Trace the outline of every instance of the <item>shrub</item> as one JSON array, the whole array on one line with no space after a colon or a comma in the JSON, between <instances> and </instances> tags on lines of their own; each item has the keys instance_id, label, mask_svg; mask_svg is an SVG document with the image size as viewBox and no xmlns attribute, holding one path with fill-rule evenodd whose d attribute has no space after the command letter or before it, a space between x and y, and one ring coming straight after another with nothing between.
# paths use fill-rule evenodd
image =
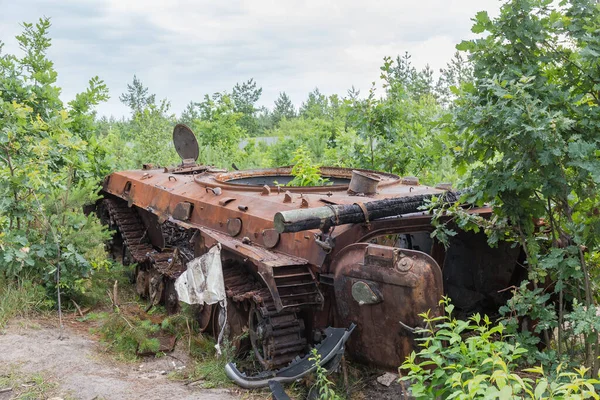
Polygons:
<instances>
[{"instance_id":1,"label":"shrub","mask_svg":"<svg viewBox=\"0 0 600 400\"><path fill-rule=\"evenodd\" d=\"M600 381L587 377L588 368L575 369L571 372L562 372L562 365L558 366L552 375L547 376L541 366L519 370L519 363L528 351L518 344L507 343L503 324L493 325L487 316L482 317L477 313L466 321L452 318L453 307L447 297L440 301L444 306L447 315L434 317L428 312L421 314L425 322L425 327L417 330L420 351L411 353L399 369L407 373L399 379L410 382L412 395L418 399L473 399L477 398L494 399L568 399L599 398L594 386Z\"/></svg>"}]
</instances>

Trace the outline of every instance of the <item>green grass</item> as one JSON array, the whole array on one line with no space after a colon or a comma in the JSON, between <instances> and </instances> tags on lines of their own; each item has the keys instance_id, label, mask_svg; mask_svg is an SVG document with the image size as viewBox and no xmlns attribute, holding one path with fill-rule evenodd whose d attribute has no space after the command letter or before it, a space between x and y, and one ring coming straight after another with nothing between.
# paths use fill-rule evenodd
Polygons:
<instances>
[{"instance_id":1,"label":"green grass","mask_svg":"<svg viewBox=\"0 0 600 400\"><path fill-rule=\"evenodd\" d=\"M100 334L101 340L108 345L108 349L120 359L124 361L134 361L139 359L138 352L158 352L160 345L159 341L153 336L161 331L161 326L153 323L149 320L142 320L134 316L126 316L120 312L113 312L111 313L99 313L92 315L90 319L99 322L99 327L91 329L92 332Z\"/></svg>"},{"instance_id":2,"label":"green grass","mask_svg":"<svg viewBox=\"0 0 600 400\"><path fill-rule=\"evenodd\" d=\"M230 360L222 356L218 358L212 357L199 361L194 365L192 373L189 378L191 380L201 380L206 381L200 386L204 388L211 388L232 386L232 382L228 378L225 373L225 366Z\"/></svg>"},{"instance_id":3,"label":"green grass","mask_svg":"<svg viewBox=\"0 0 600 400\"><path fill-rule=\"evenodd\" d=\"M225 373L225 366L228 362L235 361L243 368L251 371L256 369L257 363L251 356L242 360L236 359L236 349L227 341L221 344L223 354L217 358L214 338L199 332L192 309L184 305L180 313L172 316L167 316L163 307L153 307L149 313L144 313L145 304L139 303L131 284L124 278L123 270L118 268L112 271L101 272L93 278L96 287L86 294L91 297L86 300L79 298L81 307L95 305L101 308L89 312L77 320L81 322L89 322L92 327L90 331L99 335L101 341L105 343L109 352L118 360L128 362L139 360L138 352L159 350L159 342L154 336L159 333L175 335L190 355L191 361L185 370L172 372L169 377L174 380L190 382L200 381L196 386L205 388L228 387L234 386ZM19 318L25 321L53 308L55 302L48 297L44 288L28 280L10 281L0 279L0 330L10 319ZM45 398L44 392L55 387L41 374L26 376L14 369L0 376L0 389L11 386L23 380L31 383L11 393L11 398L25 399ZM115 311L106 309L110 304L105 290L112 289L115 279L119 280L120 304L128 304ZM306 393L306 384L294 384L293 393ZM252 392L260 396L261 391ZM16 392L20 397L14 397Z\"/></svg>"},{"instance_id":4,"label":"green grass","mask_svg":"<svg viewBox=\"0 0 600 400\"><path fill-rule=\"evenodd\" d=\"M0 389L12 389L8 393L11 399L28 400L33 400L49 398L56 393L58 386L55 382L53 382L42 373L28 374L21 372L18 366L13 365L9 366L3 366L0 370Z\"/></svg>"},{"instance_id":5,"label":"green grass","mask_svg":"<svg viewBox=\"0 0 600 400\"><path fill-rule=\"evenodd\" d=\"M182 313L167 317L160 308L155 308L150 314L141 313L129 307L127 311L123 309L119 312L97 312L91 313L78 320L83 321L94 321L98 327L92 328L92 332L99 334L102 341L107 344L109 351L118 359L124 361L134 361L139 359L138 352L145 350L154 351L158 349L158 341L151 337L160 332L167 334L175 335L180 343L184 346L191 358L191 362L185 370L172 372L169 376L170 379L189 382L203 381L196 386L205 388L228 387L234 386L225 373L225 365L235 359L236 350L227 342L221 344L222 355L217 358L214 339L199 332L191 311L184 306ZM151 314L154 321L162 316L162 323L154 323L148 319Z\"/></svg>"},{"instance_id":6,"label":"green grass","mask_svg":"<svg viewBox=\"0 0 600 400\"><path fill-rule=\"evenodd\" d=\"M0 328L4 328L9 320L17 317L28 318L41 311L46 311L52 306L53 301L47 298L46 292L42 286L34 284L32 281L19 279L19 280L0 279Z\"/></svg>"},{"instance_id":7,"label":"green grass","mask_svg":"<svg viewBox=\"0 0 600 400\"><path fill-rule=\"evenodd\" d=\"M76 319L80 322L87 322L102 321L106 319L109 315L110 313L105 311L102 311L98 312L90 312L86 314L83 317Z\"/></svg>"},{"instance_id":8,"label":"green grass","mask_svg":"<svg viewBox=\"0 0 600 400\"><path fill-rule=\"evenodd\" d=\"M173 372L170 376L170 379L190 382L203 381L197 386L205 388L210 388L232 386L231 382L227 377L225 373L225 365L229 362L234 360L235 349L225 342L221 346L222 352L221 356L217 356L215 346L215 339L201 333L192 332L191 338L188 334L181 338L185 343L192 362L185 370Z\"/></svg>"},{"instance_id":9,"label":"green grass","mask_svg":"<svg viewBox=\"0 0 600 400\"><path fill-rule=\"evenodd\" d=\"M26 277L14 278L7 278L0 275L0 329L4 328L9 320L16 318L28 319L56 309L56 300L54 292L49 295L45 287L40 283ZM117 263L112 263L110 268L95 270L91 279L82 287L82 291L73 298L82 308L87 307L104 306L110 304L107 294L107 290L112 291L115 280L119 281L119 300L121 304L128 302L135 302L137 298L135 292L126 275L128 267L124 267ZM62 299L63 312L75 311L75 307L65 295Z\"/></svg>"}]
</instances>

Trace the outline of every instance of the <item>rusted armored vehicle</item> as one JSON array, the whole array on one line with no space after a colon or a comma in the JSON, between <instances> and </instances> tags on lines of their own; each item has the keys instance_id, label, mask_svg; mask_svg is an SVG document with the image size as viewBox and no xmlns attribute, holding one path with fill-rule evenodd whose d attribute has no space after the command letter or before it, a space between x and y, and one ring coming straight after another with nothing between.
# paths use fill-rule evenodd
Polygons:
<instances>
[{"instance_id":1,"label":"rusted armored vehicle","mask_svg":"<svg viewBox=\"0 0 600 400\"><path fill-rule=\"evenodd\" d=\"M413 329L423 323L418 314L430 310L438 312L438 301L445 294L450 296L458 310L466 313L480 311L494 312L505 299L501 290L517 282L523 272L519 265L522 255L519 249L505 244L489 249L484 235L462 232L451 238L447 249L431 237L432 228L429 216L418 209L425 197L447 193L448 188L419 185L418 179L371 171L323 167L320 172L331 184L317 187L294 187L285 185L293 179L290 167L230 172L197 163L198 145L193 133L185 125L176 125L174 132L174 145L182 159L181 165L159 169L147 164L140 169L113 173L105 179L99 213L117 230L112 246L122 251L124 263L135 265L136 290L151 304L163 303L169 312L176 312L179 303L175 282L193 261L218 245L226 297L225 302L197 306L200 328L219 334L225 325L227 337L234 338L247 331L252 350L266 371L255 377L242 373L233 365L228 366L228 375L243 387L264 386L269 379L293 380L311 368L306 362L310 347L317 346L324 362L334 362L345 349L352 359L394 371L415 347ZM490 209L474 209L478 214L490 214Z\"/></svg>"}]
</instances>

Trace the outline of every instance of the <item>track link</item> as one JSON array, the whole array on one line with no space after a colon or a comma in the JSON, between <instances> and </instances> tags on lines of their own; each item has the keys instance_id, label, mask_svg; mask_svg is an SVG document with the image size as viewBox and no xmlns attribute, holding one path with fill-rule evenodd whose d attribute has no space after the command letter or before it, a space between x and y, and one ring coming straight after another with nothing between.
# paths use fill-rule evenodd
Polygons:
<instances>
[{"instance_id":1,"label":"track link","mask_svg":"<svg viewBox=\"0 0 600 400\"><path fill-rule=\"evenodd\" d=\"M250 308L249 319L249 334L255 354L262 365L268 369L275 369L285 366L298 357L305 355L307 347L307 341L304 335L305 328L303 319L299 318L297 309L287 309L278 313L269 289L257 281L255 277L245 268L237 264L223 266L223 271L226 291L228 298L238 303L245 303L244 305Z\"/></svg>"},{"instance_id":2,"label":"track link","mask_svg":"<svg viewBox=\"0 0 600 400\"><path fill-rule=\"evenodd\" d=\"M126 202L112 199L104 199L103 203L108 213L110 227L116 227L122 238L124 247L126 247L132 259L131 262L141 265L147 262L149 254L156 251L148 241L146 234L146 230L139 216L133 208L128 207Z\"/></svg>"},{"instance_id":3,"label":"track link","mask_svg":"<svg viewBox=\"0 0 600 400\"><path fill-rule=\"evenodd\" d=\"M123 240L123 263L133 263L137 264L135 275L136 283L136 291L143 297L150 297L150 306L160 303L165 305L169 313L176 312L178 303L173 286L174 280L186 269L179 258L178 248L167 248L160 251L156 250L149 241L146 228L134 207L129 207L125 200L111 199L103 199L103 204L108 213L110 227L116 227Z\"/></svg>"}]
</instances>

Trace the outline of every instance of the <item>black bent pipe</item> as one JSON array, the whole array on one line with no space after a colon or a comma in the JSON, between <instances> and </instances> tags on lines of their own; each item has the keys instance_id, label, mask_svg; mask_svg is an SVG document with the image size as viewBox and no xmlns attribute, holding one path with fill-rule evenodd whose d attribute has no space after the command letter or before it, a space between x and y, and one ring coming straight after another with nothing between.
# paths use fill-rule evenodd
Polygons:
<instances>
[{"instance_id":1,"label":"black bent pipe","mask_svg":"<svg viewBox=\"0 0 600 400\"><path fill-rule=\"evenodd\" d=\"M225 368L226 375L239 386L248 389L260 388L268 386L273 382L277 382L281 384L293 382L312 372L317 368L317 364L312 360L312 354L309 353L302 359L288 366L277 371L265 371L253 376L248 376L237 369L235 363L228 363ZM320 344L316 346L320 359L319 365L325 365L337 355L341 355L344 351L344 346L349 337L356 326L353 322L348 329L342 328L335 328L329 327L325 329L326 338Z\"/></svg>"}]
</instances>

